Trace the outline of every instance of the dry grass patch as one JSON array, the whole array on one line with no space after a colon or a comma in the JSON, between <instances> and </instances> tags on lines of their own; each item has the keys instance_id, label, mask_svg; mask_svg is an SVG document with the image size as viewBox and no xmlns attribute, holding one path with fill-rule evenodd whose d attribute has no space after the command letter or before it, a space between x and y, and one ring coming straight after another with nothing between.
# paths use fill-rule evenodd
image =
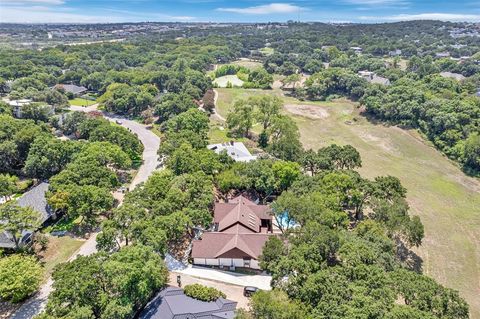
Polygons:
<instances>
[{"instance_id":1,"label":"dry grass patch","mask_svg":"<svg viewBox=\"0 0 480 319\"><path fill-rule=\"evenodd\" d=\"M391 175L399 178L408 191L407 196L411 214L420 216L425 228L425 238L421 247L417 252L423 260L423 272L448 287L457 289L470 305L471 318L480 318L480 181L465 175L458 166L440 153L415 130L408 130L372 123L362 116L356 104L346 100L340 100L329 102L309 102L283 96L279 90L259 91L236 89L232 90L219 90L219 99L220 113L227 114L234 100L257 94L269 94L282 96L286 104L318 107L328 112L329 117L313 118L288 112L298 125L304 147L316 149L335 143L342 145L349 144L355 147L361 154L363 166L359 171L364 177L371 178L381 175Z\"/></svg>"},{"instance_id":2,"label":"dry grass patch","mask_svg":"<svg viewBox=\"0 0 480 319\"><path fill-rule=\"evenodd\" d=\"M312 119L324 119L328 117L329 117L329 112L325 109L323 107L311 105L288 104L285 104L284 107L287 111L295 115L297 115L305 117Z\"/></svg>"},{"instance_id":3,"label":"dry grass patch","mask_svg":"<svg viewBox=\"0 0 480 319\"><path fill-rule=\"evenodd\" d=\"M46 279L50 276L55 266L59 264L67 261L82 245L85 241L83 240L75 239L68 236L60 237L48 236L49 242L48 246L46 250L39 253L41 260L44 264Z\"/></svg>"}]
</instances>

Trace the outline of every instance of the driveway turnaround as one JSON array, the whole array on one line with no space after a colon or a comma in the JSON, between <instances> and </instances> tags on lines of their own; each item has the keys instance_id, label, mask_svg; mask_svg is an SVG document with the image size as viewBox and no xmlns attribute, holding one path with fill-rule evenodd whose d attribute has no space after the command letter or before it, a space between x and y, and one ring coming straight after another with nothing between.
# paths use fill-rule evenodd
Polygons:
<instances>
[{"instance_id":1,"label":"driveway turnaround","mask_svg":"<svg viewBox=\"0 0 480 319\"><path fill-rule=\"evenodd\" d=\"M248 308L249 299L243 295L243 287L210 280L201 279L184 274L174 272L170 272L169 277L169 282L171 286L177 286L177 275L181 275L181 281L182 287L192 284L199 284L217 289L225 293L228 299L232 300L237 302L237 308Z\"/></svg>"},{"instance_id":2,"label":"driveway turnaround","mask_svg":"<svg viewBox=\"0 0 480 319\"><path fill-rule=\"evenodd\" d=\"M263 290L271 290L270 281L271 283L271 276L267 275L249 275L231 272L223 271L215 269L200 267L193 266L189 266L182 270L176 270L177 273L187 275L198 278L215 281L226 283L239 286L253 286L259 288Z\"/></svg>"}]
</instances>

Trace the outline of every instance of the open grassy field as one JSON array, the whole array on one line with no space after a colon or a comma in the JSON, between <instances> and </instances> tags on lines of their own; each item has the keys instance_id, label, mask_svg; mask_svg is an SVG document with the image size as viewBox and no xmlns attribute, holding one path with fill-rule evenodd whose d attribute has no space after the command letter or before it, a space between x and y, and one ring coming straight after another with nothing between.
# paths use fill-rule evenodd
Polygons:
<instances>
[{"instance_id":1,"label":"open grassy field","mask_svg":"<svg viewBox=\"0 0 480 319\"><path fill-rule=\"evenodd\" d=\"M89 106L94 104L98 102L90 100L89 100L81 98L77 98L69 100L70 105L81 106Z\"/></svg>"},{"instance_id":2,"label":"open grassy field","mask_svg":"<svg viewBox=\"0 0 480 319\"><path fill-rule=\"evenodd\" d=\"M236 65L242 66L252 70L262 67L262 63L245 58L242 58L231 63L231 64Z\"/></svg>"},{"instance_id":3,"label":"open grassy field","mask_svg":"<svg viewBox=\"0 0 480 319\"><path fill-rule=\"evenodd\" d=\"M259 50L263 55L268 56L272 55L274 53L274 49L270 47L265 47Z\"/></svg>"},{"instance_id":4,"label":"open grassy field","mask_svg":"<svg viewBox=\"0 0 480 319\"><path fill-rule=\"evenodd\" d=\"M295 120L299 126L303 147L315 149L333 143L353 145L360 152L364 165L359 171L363 176L371 178L380 175L389 175L398 176L408 191L407 197L411 208L411 213L420 216L425 227L425 237L422 247L417 251L423 260L423 272L447 286L459 290L461 294L470 304L471 318L480 318L480 181L464 175L458 167L436 150L415 131L409 131L370 122L360 114L355 104L348 101L322 102L302 102L292 98L284 97L288 112ZM281 94L279 90L258 92L253 90L231 89L219 89L218 110L222 116L226 116L230 103L237 98L242 98L254 94Z\"/></svg>"}]
</instances>

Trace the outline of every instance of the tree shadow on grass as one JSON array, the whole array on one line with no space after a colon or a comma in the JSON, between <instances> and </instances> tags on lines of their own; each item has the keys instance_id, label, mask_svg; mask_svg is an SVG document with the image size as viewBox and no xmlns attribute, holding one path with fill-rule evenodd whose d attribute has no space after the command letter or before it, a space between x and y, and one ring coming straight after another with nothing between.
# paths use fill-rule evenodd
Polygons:
<instances>
[{"instance_id":1,"label":"tree shadow on grass","mask_svg":"<svg viewBox=\"0 0 480 319\"><path fill-rule=\"evenodd\" d=\"M399 239L396 240L397 257L399 261L409 269L418 273L422 273L423 269L423 259L414 252L408 247L406 246L404 242Z\"/></svg>"}]
</instances>

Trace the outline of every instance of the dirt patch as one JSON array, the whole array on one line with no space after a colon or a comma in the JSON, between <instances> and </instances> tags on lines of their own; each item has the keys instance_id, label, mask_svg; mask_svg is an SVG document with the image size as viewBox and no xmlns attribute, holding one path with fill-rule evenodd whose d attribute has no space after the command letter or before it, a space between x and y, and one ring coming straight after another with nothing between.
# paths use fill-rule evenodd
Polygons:
<instances>
[{"instance_id":1,"label":"dirt patch","mask_svg":"<svg viewBox=\"0 0 480 319\"><path fill-rule=\"evenodd\" d=\"M308 105L286 104L284 106L287 111L295 115L303 116L312 119L324 119L329 117L329 112L320 106Z\"/></svg>"},{"instance_id":2,"label":"dirt patch","mask_svg":"<svg viewBox=\"0 0 480 319\"><path fill-rule=\"evenodd\" d=\"M283 83L279 80L275 80L277 81L274 81L272 85L272 89L281 89L283 85Z\"/></svg>"},{"instance_id":3,"label":"dirt patch","mask_svg":"<svg viewBox=\"0 0 480 319\"><path fill-rule=\"evenodd\" d=\"M357 133L358 137L359 137L365 142L369 144L379 146L380 148L388 153L395 155L401 155L400 151L391 141L387 135L383 136L376 136L372 134L365 130L358 130Z\"/></svg>"}]
</instances>

